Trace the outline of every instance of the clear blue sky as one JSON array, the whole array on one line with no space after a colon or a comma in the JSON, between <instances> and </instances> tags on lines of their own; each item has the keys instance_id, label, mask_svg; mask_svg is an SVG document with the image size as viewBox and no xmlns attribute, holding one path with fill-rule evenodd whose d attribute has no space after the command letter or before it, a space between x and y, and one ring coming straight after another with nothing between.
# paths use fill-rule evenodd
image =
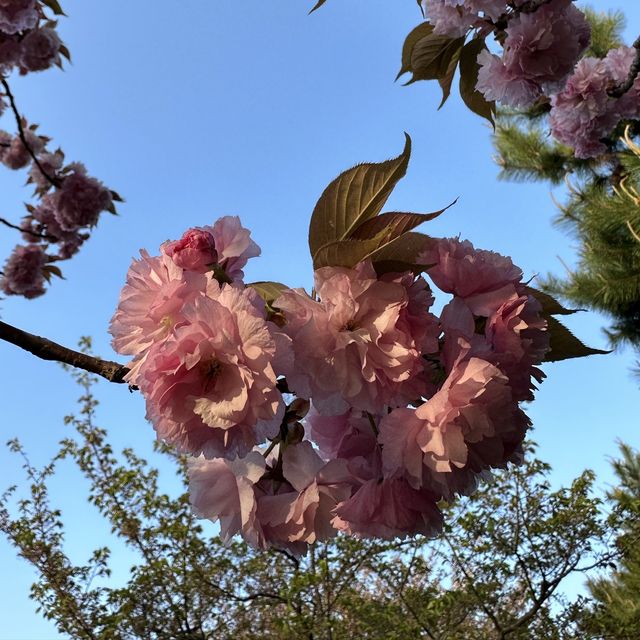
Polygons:
<instances>
[{"instance_id":1,"label":"clear blue sky","mask_svg":"<svg viewBox=\"0 0 640 640\"><path fill-rule=\"evenodd\" d=\"M550 225L555 211L546 185L498 183L488 128L453 96L442 111L435 111L440 98L437 84L418 83L406 88L394 82L403 38L421 19L414 0L330 0L313 16L305 15L313 2L286 0L93 1L67 0L60 30L74 58L65 73L54 70L12 82L21 110L74 159L85 162L90 171L127 198L119 217L105 215L79 255L64 265L66 280L56 282L47 295L34 301L3 300L0 313L5 321L71 346L83 335L92 335L98 354L113 358L106 330L132 257L144 246L154 253L163 240L179 237L186 227L210 223L221 215L236 214L250 227L264 254L248 268L248 280L281 280L293 286L309 285L311 273L305 238L310 214L322 189L337 173L359 161L382 160L401 151L404 130L412 135L415 149L408 173L389 201L389 210L432 211L461 196L458 204L426 229L431 235L461 235L479 246L508 254L530 275L563 269L558 257L571 266L575 253L571 240ZM603 486L612 480L607 458L615 454L617 437L640 447L637 382L630 377L630 352L546 366L548 378L529 410L540 455L554 466L554 484L566 483L588 466L596 470ZM74 408L78 390L59 366L37 360L2 342L0 442L19 435L35 463L44 464L68 431L61 419ZM0 539L0 640L47 640L58 637L53 626L36 615L27 593L34 574L5 541ZM93 547L110 542L108 529L84 502L83 486L72 469L64 466L52 487L68 526L68 549L73 558L86 558ZM98 387L100 423L109 428L116 449L129 445L147 456L153 436L140 396L105 382ZM18 220L29 191L22 187L24 173L0 171L1 216ZM570 327L589 344L604 348L603 319L592 313L570 318ZM596 9L623 8L628 14L630 41L640 30L640 3L617 0L593 0ZM0 488L22 480L19 461L0 447ZM132 557L113 544L117 577L125 577ZM0 255L4 260L16 238L4 230L0 236ZM10 115L4 115L0 127L14 130Z\"/></svg>"}]
</instances>

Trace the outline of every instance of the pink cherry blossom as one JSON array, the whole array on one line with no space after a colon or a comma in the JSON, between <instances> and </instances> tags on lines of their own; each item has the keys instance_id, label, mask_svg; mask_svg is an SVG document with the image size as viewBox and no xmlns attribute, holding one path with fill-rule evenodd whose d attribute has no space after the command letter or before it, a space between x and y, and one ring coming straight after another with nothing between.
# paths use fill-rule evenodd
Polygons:
<instances>
[{"instance_id":1,"label":"pink cherry blossom","mask_svg":"<svg viewBox=\"0 0 640 640\"><path fill-rule=\"evenodd\" d=\"M330 525L334 510L339 502L348 499L351 493L350 475L344 461L335 460L325 463L314 450L310 442L304 442L285 448L282 455L282 473L287 485L281 485L276 493L260 496L260 486L257 487L258 501L257 515L268 542L281 548L288 548L294 552L300 550L299 543L309 544L330 538L338 532Z\"/></svg>"},{"instance_id":2,"label":"pink cherry blossom","mask_svg":"<svg viewBox=\"0 0 640 640\"><path fill-rule=\"evenodd\" d=\"M315 283L320 302L313 301L303 290L289 290L273 303L285 313L286 321L283 331L292 339L295 360L293 370L286 373L289 383L299 396L312 397L318 410L329 415L343 413L350 407L378 414L387 405L395 405L405 400L403 388L425 372L421 352L431 319L425 307L426 322L417 322L409 317L409 293L401 278L398 282L378 280L370 262L364 262L352 269L326 267L315 271Z\"/></svg>"},{"instance_id":3,"label":"pink cherry blossom","mask_svg":"<svg viewBox=\"0 0 640 640\"><path fill-rule=\"evenodd\" d=\"M211 229L219 259L219 263L229 278L233 281L241 281L244 276L243 269L249 259L260 255L260 248L250 237L250 231L241 225L239 217L235 216L226 216L217 220Z\"/></svg>"},{"instance_id":4,"label":"pink cherry blossom","mask_svg":"<svg viewBox=\"0 0 640 640\"><path fill-rule=\"evenodd\" d=\"M204 294L206 287L206 279L200 274L186 274L170 260L160 257L151 257L146 251L141 250L141 259L133 261L127 273L126 283L122 290L117 309L111 321L109 330L113 338L113 347L118 353L135 356L144 356L152 345L167 338L176 326L183 321L181 311L185 304ZM130 378L131 383L135 385L135 380Z\"/></svg>"},{"instance_id":5,"label":"pink cherry blossom","mask_svg":"<svg viewBox=\"0 0 640 640\"><path fill-rule=\"evenodd\" d=\"M30 179L35 183L38 192L43 193L47 192L52 186L51 182L49 178L55 179L57 171L61 169L64 161L63 155L59 152L50 153L45 152L38 155L39 166L33 163L29 174ZM40 168L44 169L46 176L42 173Z\"/></svg>"},{"instance_id":6,"label":"pink cherry blossom","mask_svg":"<svg viewBox=\"0 0 640 640\"><path fill-rule=\"evenodd\" d=\"M401 474L415 489L423 486L424 466L437 473L450 473L456 468L463 469L469 462L469 444L497 437L498 441L506 434L509 439L515 430L520 442L524 434L521 430L517 404L513 399L507 378L498 368L486 361L474 357L457 362L443 386L431 400L414 410L402 408L395 409L381 421L379 439L382 446L384 468L387 474Z\"/></svg>"},{"instance_id":7,"label":"pink cherry blossom","mask_svg":"<svg viewBox=\"0 0 640 640\"><path fill-rule=\"evenodd\" d=\"M15 170L25 168L31 161L31 156L29 151L20 137L16 134L11 141L9 147L5 149L1 159L3 163L9 168ZM32 151L37 154L43 149L44 145L43 141L36 133L29 129L25 129L24 133L27 143Z\"/></svg>"},{"instance_id":8,"label":"pink cherry blossom","mask_svg":"<svg viewBox=\"0 0 640 640\"><path fill-rule=\"evenodd\" d=\"M110 191L99 181L87 175L85 167L79 163L69 165L71 172L63 178L61 187L55 191L53 196L55 201L56 217L61 227L66 230L71 231L83 227L90 227L96 225L100 213L110 207L112 203L112 197Z\"/></svg>"},{"instance_id":9,"label":"pink cherry blossom","mask_svg":"<svg viewBox=\"0 0 640 640\"><path fill-rule=\"evenodd\" d=\"M26 246L17 245L8 259L3 269L4 274L0 280L0 287L6 295L21 295L29 299L42 295L45 291L45 282L43 274L43 268L47 261L47 257L42 246L38 244L31 244Z\"/></svg>"},{"instance_id":10,"label":"pink cherry blossom","mask_svg":"<svg viewBox=\"0 0 640 640\"><path fill-rule=\"evenodd\" d=\"M454 37L463 37L477 19L477 15L467 7L463 1L454 3L449 0L424 0L423 5L426 16L434 26L434 33Z\"/></svg>"},{"instance_id":11,"label":"pink cherry blossom","mask_svg":"<svg viewBox=\"0 0 640 640\"><path fill-rule=\"evenodd\" d=\"M265 459L257 452L251 452L245 458L233 460L219 459L208 460L202 457L189 459L189 489L190 501L196 514L200 517L220 522L220 535L225 542L229 542L234 535L241 534L244 539L255 547L264 547L264 537L259 523L256 517L257 505L254 486L265 473Z\"/></svg>"},{"instance_id":12,"label":"pink cherry blossom","mask_svg":"<svg viewBox=\"0 0 640 640\"><path fill-rule=\"evenodd\" d=\"M38 11L38 5L36 0L0 0L0 31L9 34L14 34L31 29L36 25L39 16Z\"/></svg>"},{"instance_id":13,"label":"pink cherry blossom","mask_svg":"<svg viewBox=\"0 0 640 640\"><path fill-rule=\"evenodd\" d=\"M55 30L48 28L40 28L29 32L22 41L20 64L24 72L30 72L46 70L53 65L60 63L60 48L62 44Z\"/></svg>"},{"instance_id":14,"label":"pink cherry blossom","mask_svg":"<svg viewBox=\"0 0 640 640\"><path fill-rule=\"evenodd\" d=\"M198 454L207 448L207 433L216 444L222 433L224 446L229 445L229 455L236 455L237 433L252 433L254 445L276 435L284 412L282 397L276 387L276 377L272 365L276 350L271 327L265 320L261 300L253 290L230 286L219 287L214 280L209 286L206 296L197 297L181 309L180 320L167 339L152 346L140 367L137 380L147 404L147 416L158 432L158 437L176 446L182 451ZM196 442L196 450L190 450Z\"/></svg>"},{"instance_id":15,"label":"pink cherry blossom","mask_svg":"<svg viewBox=\"0 0 640 640\"><path fill-rule=\"evenodd\" d=\"M502 59L486 50L477 57L480 67L477 88L489 100L498 101L505 105L522 108L529 106L542 94L549 94L561 88L579 58L590 42L590 27L583 13L574 6L570 0L554 0L541 6L534 12L520 12L508 21Z\"/></svg>"},{"instance_id":16,"label":"pink cherry blossom","mask_svg":"<svg viewBox=\"0 0 640 640\"><path fill-rule=\"evenodd\" d=\"M563 91L552 97L552 108L550 114L551 133L561 142L573 148L577 158L587 158L596 157L606 152L608 148L603 141L623 118L636 118L640 116L640 80L636 80L631 90L619 98L609 97L609 91L626 79L635 55L634 50L628 47L623 47L609 51L605 59L584 58L579 62L573 74L569 79Z\"/></svg>"},{"instance_id":17,"label":"pink cherry blossom","mask_svg":"<svg viewBox=\"0 0 640 640\"><path fill-rule=\"evenodd\" d=\"M469 241L452 238L441 239L434 243L417 258L420 264L430 265L426 273L441 290L463 298L468 298L497 291L506 286L520 282L523 273L509 258L494 252L476 249Z\"/></svg>"},{"instance_id":18,"label":"pink cherry blossom","mask_svg":"<svg viewBox=\"0 0 640 640\"><path fill-rule=\"evenodd\" d=\"M12 68L19 62L22 49L20 41L17 35L8 35L0 31L0 73L5 76L9 74Z\"/></svg>"},{"instance_id":19,"label":"pink cherry blossom","mask_svg":"<svg viewBox=\"0 0 640 640\"><path fill-rule=\"evenodd\" d=\"M176 265L186 270L204 273L210 270L211 266L218 263L218 255L213 234L205 228L193 228L186 231L180 240L165 243L160 250L171 258Z\"/></svg>"},{"instance_id":20,"label":"pink cherry blossom","mask_svg":"<svg viewBox=\"0 0 640 640\"><path fill-rule=\"evenodd\" d=\"M339 504L335 511L336 515L332 522L335 528L348 534L363 537L378 537L386 539L421 534L432 537L440 532L442 525L442 515L438 509L436 496L427 491L420 491L413 488L402 478L379 480L373 479L365 483L347 500Z\"/></svg>"},{"instance_id":21,"label":"pink cherry blossom","mask_svg":"<svg viewBox=\"0 0 640 640\"><path fill-rule=\"evenodd\" d=\"M318 446L319 452L325 460L338 459L352 460L356 458L363 458L373 465L368 477L379 475L380 467L376 462L379 453L379 449L374 428L377 429L378 419L374 417L370 418L360 411L350 410L341 415L333 416L325 416L321 414L312 406L305 420L305 429L310 439Z\"/></svg>"}]
</instances>

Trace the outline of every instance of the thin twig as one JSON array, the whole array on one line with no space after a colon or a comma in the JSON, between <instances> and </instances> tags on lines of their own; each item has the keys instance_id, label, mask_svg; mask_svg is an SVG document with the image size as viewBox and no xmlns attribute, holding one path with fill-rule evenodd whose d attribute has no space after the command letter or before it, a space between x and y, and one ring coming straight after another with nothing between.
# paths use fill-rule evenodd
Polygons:
<instances>
[{"instance_id":1,"label":"thin twig","mask_svg":"<svg viewBox=\"0 0 640 640\"><path fill-rule=\"evenodd\" d=\"M23 228L10 222L4 218L0 217L0 223L8 227L30 235L39 238L49 240L57 240L54 237L44 233L40 233L27 228Z\"/></svg>"},{"instance_id":2,"label":"thin twig","mask_svg":"<svg viewBox=\"0 0 640 640\"><path fill-rule=\"evenodd\" d=\"M22 118L19 112L13 95L6 79L2 79L1 82L6 94L9 99L10 105L16 121L20 139L37 167L45 178L56 188L60 188L60 182L49 175L40 162L27 140L23 125Z\"/></svg>"},{"instance_id":3,"label":"thin twig","mask_svg":"<svg viewBox=\"0 0 640 640\"><path fill-rule=\"evenodd\" d=\"M124 377L130 371L127 367L116 362L103 360L68 348L42 337L34 335L0 321L0 338L21 348L44 360L55 361L73 366L98 375L113 383L126 383Z\"/></svg>"}]
</instances>

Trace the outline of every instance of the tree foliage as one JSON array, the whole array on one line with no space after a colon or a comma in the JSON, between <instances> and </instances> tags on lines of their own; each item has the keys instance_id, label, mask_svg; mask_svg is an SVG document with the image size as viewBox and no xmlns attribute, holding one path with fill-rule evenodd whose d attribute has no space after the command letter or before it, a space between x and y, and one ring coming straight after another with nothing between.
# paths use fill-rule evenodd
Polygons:
<instances>
[{"instance_id":1,"label":"tree foliage","mask_svg":"<svg viewBox=\"0 0 640 640\"><path fill-rule=\"evenodd\" d=\"M257 552L239 541L225 547L219 538L206 536L191 511L186 494L173 498L160 490L157 470L130 450L114 453L105 430L95 424L97 402L92 394L92 376L84 373L76 375L83 388L80 415L66 418L76 435L63 440L57 456L41 470L33 467L18 441L11 442L12 449L23 456L31 492L14 504L15 487L5 493L0 504L0 530L39 574L31 593L42 614L54 622L60 632L72 638L93 639L130 638L333 638L532 639L603 637L598 632L584 636L585 615L590 612L583 598L568 600L561 592L566 577L577 574L588 575L619 557L626 558L637 537L628 525L638 506L637 467L617 466L621 481L616 500L619 508L609 515L593 492L594 473L586 471L569 486L553 491L548 480L549 466L535 458L532 446L524 465L500 472L481 491L451 507L444 535L433 541L417 538L380 542L340 536L327 543L313 545L305 557L297 558L284 551ZM88 482L88 499L120 539L138 555L126 585L113 585L110 579L110 550L98 547L85 564L74 564L64 546L65 526L49 488L58 464L71 459ZM174 459L179 477L185 479L185 462L160 445L158 450ZM602 582L594 582L594 593L599 594ZM618 529L623 537L613 544Z\"/></svg>"}]
</instances>

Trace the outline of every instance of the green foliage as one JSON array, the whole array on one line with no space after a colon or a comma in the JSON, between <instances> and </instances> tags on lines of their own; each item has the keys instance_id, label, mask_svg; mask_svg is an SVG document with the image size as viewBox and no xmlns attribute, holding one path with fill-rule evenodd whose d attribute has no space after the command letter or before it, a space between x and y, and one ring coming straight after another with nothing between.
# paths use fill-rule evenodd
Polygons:
<instances>
[{"instance_id":1,"label":"green foliage","mask_svg":"<svg viewBox=\"0 0 640 640\"><path fill-rule=\"evenodd\" d=\"M496 160L500 167L499 178L517 181L548 181L554 184L561 184L568 172L576 172L582 175L594 174L594 162L576 159L571 149L551 139L542 125L535 122L535 116L525 116L513 114L501 109L498 113L494 144L498 153Z\"/></svg>"},{"instance_id":2,"label":"green foliage","mask_svg":"<svg viewBox=\"0 0 640 640\"><path fill-rule=\"evenodd\" d=\"M407 73L412 74L406 85L421 80L438 80L444 95L438 108L444 105L451 93L451 88L456 71L459 70L460 77L459 88L461 97L469 109L494 124L495 103L487 101L481 92L476 90L479 67L477 60L479 53L486 48L484 37L475 37L465 44L465 37L454 38L434 33L432 25L428 22L423 22L410 32L404 42L401 58L401 67L396 79Z\"/></svg>"},{"instance_id":3,"label":"green foliage","mask_svg":"<svg viewBox=\"0 0 640 640\"><path fill-rule=\"evenodd\" d=\"M583 624L585 632L599 638L608 638L612 640L634 640L640 636L640 548L638 544L640 540L640 454L626 445L621 445L622 458L613 462L614 468L619 479L619 485L609 493L609 497L616 506L618 515L622 516L622 530L616 544L621 551L621 561L609 575L594 578L589 581L589 588L594 601Z\"/></svg>"},{"instance_id":4,"label":"green foliage","mask_svg":"<svg viewBox=\"0 0 640 640\"><path fill-rule=\"evenodd\" d=\"M619 47L623 44L622 33L624 29L626 22L624 14L620 11L598 12L589 7L582 9L591 27L591 40L590 45L585 54L585 56L604 58L610 49Z\"/></svg>"},{"instance_id":5,"label":"green foliage","mask_svg":"<svg viewBox=\"0 0 640 640\"><path fill-rule=\"evenodd\" d=\"M451 507L444 536L436 540L411 539L380 542L340 536L325 544L315 545L306 557L296 558L283 551L258 552L237 541L225 547L218 538L206 536L191 512L186 494L173 499L159 490L157 470L129 449L116 456L109 444L106 431L94 425L96 402L91 393L92 376L76 375L83 388L80 416L66 419L77 435L64 441L52 463L40 471L32 467L17 440L10 446L24 457L31 493L10 508L14 487L0 499L0 529L39 574L31 594L44 615L55 622L60 632L72 638L99 640L124 639L250 639L258 637L276 640L307 638L404 640L414 638L481 640L503 639L537 640L601 637L584 633L586 604L581 598L569 604L559 592L568 575L589 574L619 558L629 546L613 545L613 532L619 529L625 536L639 500L619 500L615 518L607 516L600 501L592 495L593 473L585 472L568 487L553 492L547 479L549 467L536 459L532 448L523 466L499 472L484 489ZM51 501L48 486L58 463L71 459L89 483L89 501L138 558L125 585L108 587L110 550L98 548L85 564L75 565L64 551L64 523ZM175 460L179 476L185 478L184 461L160 445L158 449ZM622 489L640 477L637 466L623 477Z\"/></svg>"}]
</instances>

